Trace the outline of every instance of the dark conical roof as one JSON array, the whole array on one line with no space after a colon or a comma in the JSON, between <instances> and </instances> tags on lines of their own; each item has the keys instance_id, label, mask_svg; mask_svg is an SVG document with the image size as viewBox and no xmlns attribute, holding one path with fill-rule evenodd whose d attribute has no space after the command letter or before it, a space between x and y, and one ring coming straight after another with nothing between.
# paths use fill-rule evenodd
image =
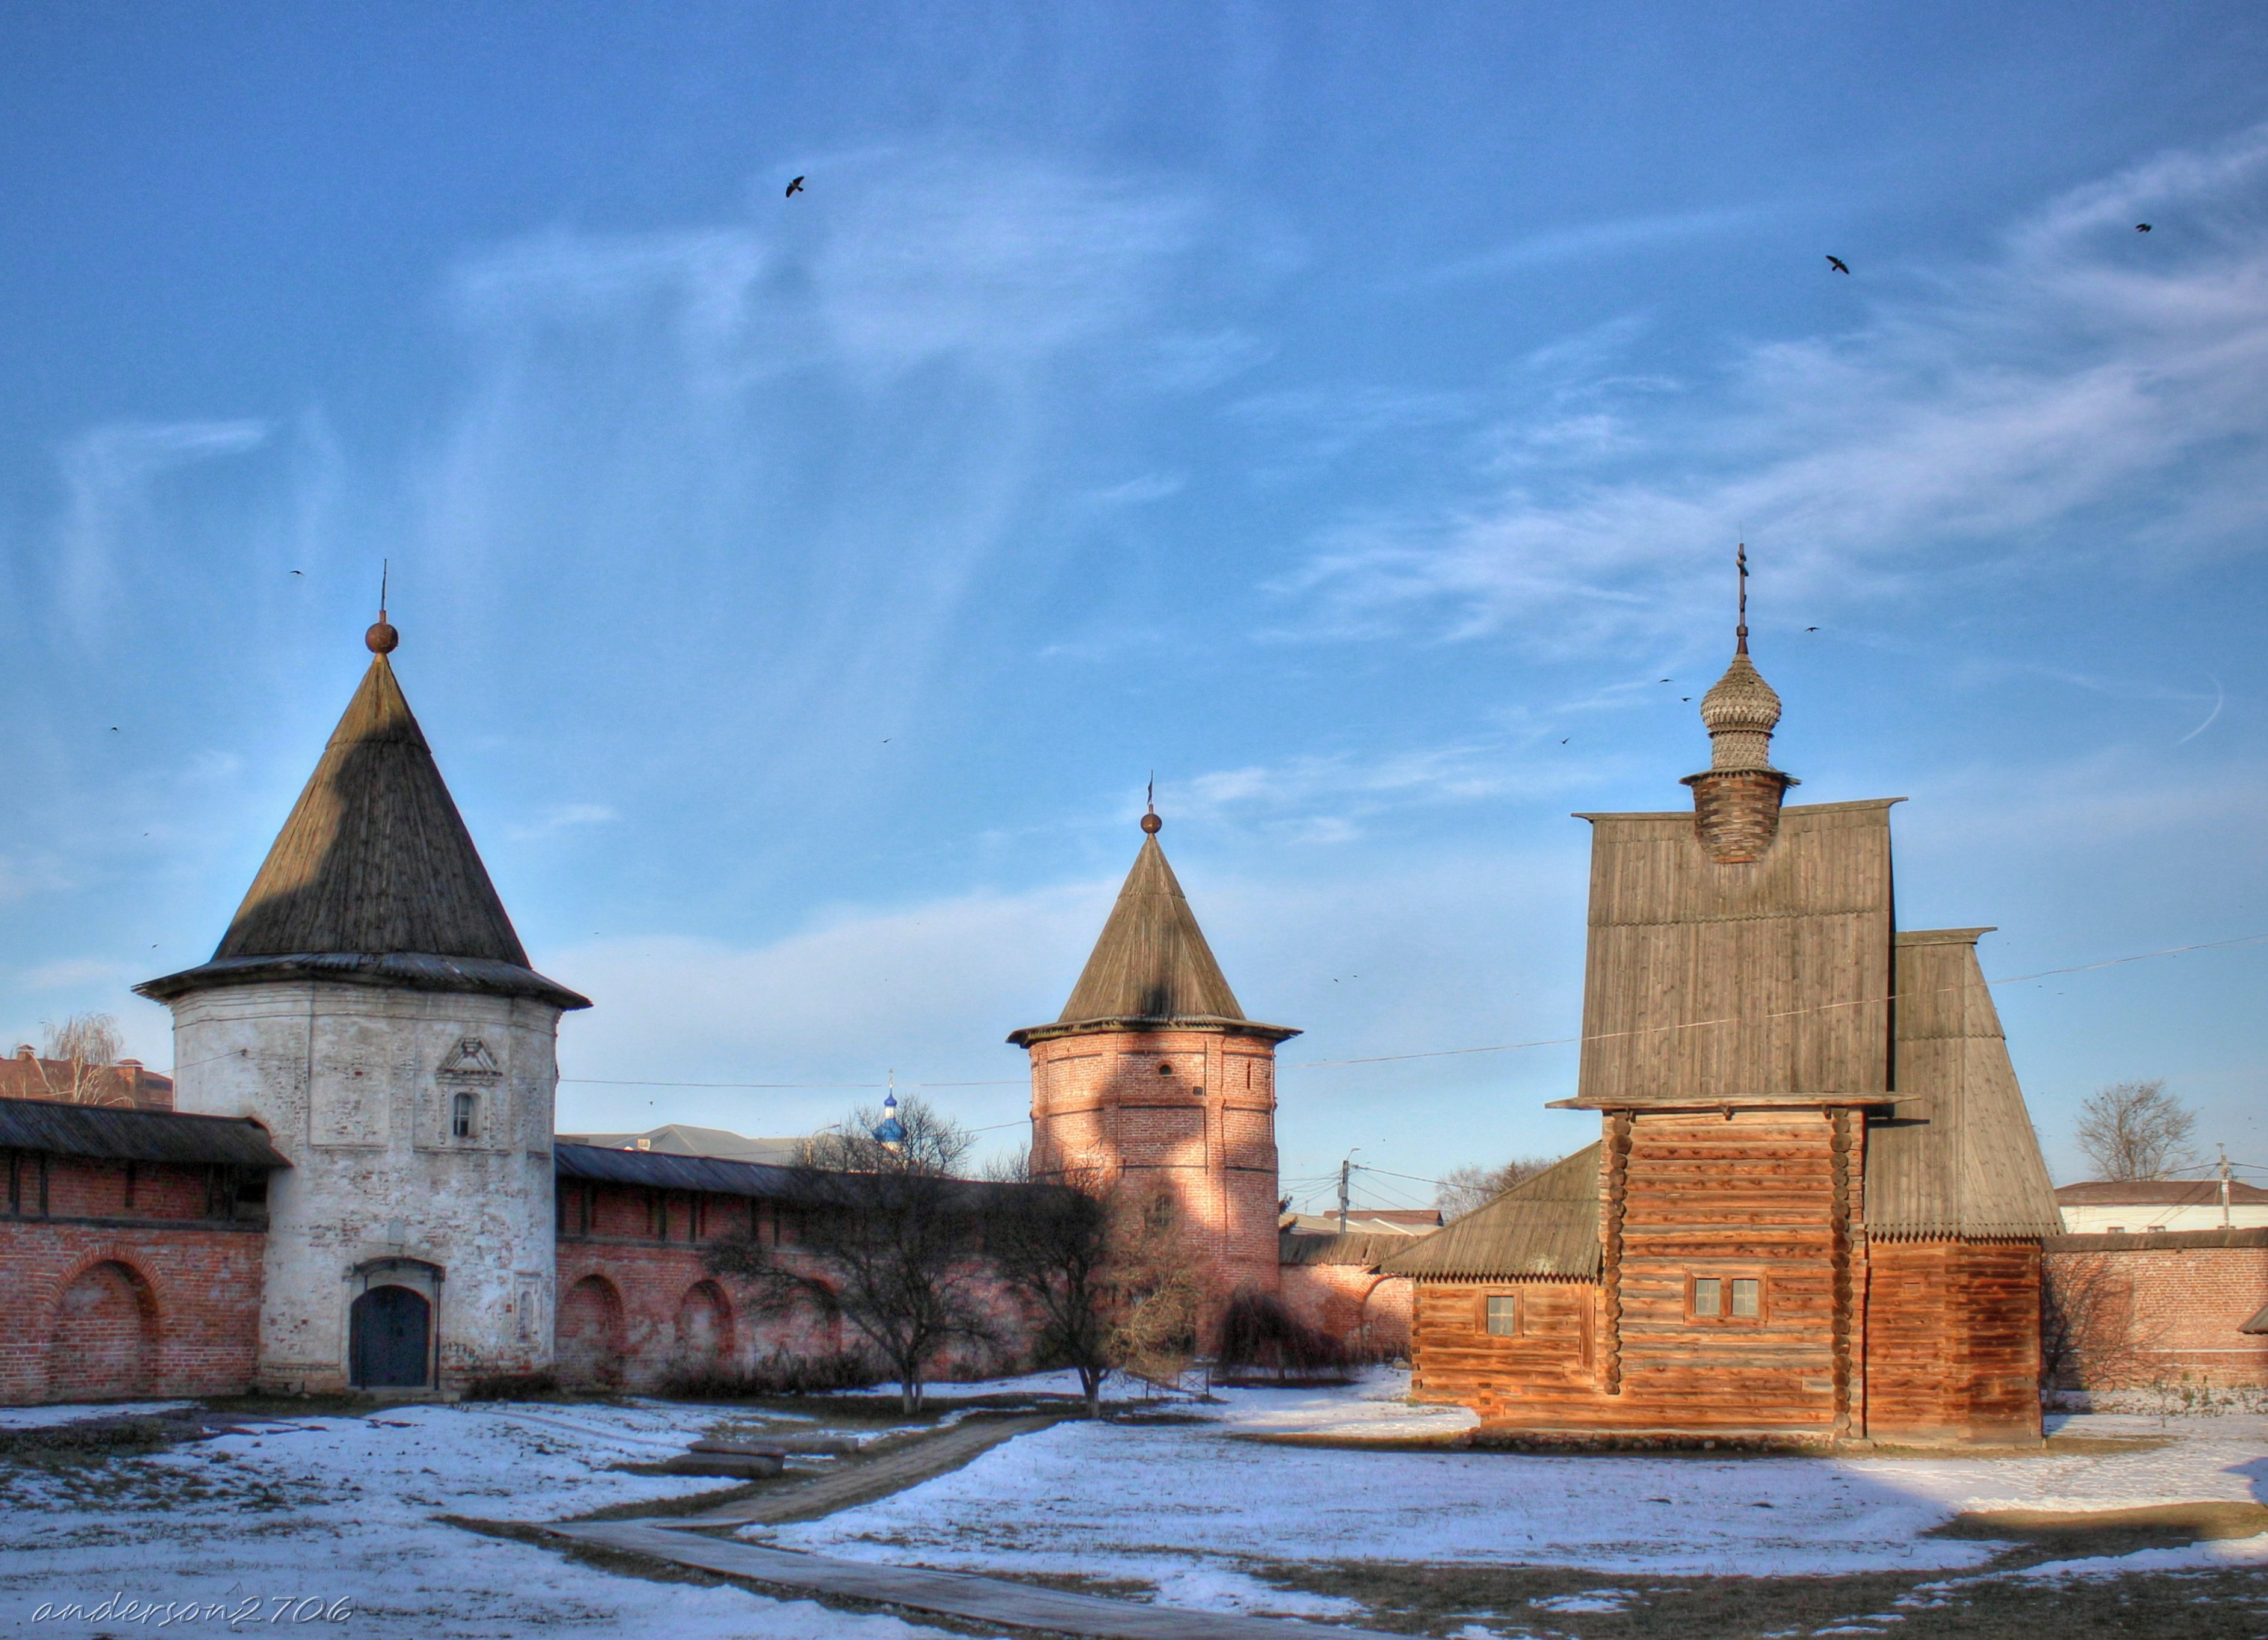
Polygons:
<instances>
[{"instance_id":1,"label":"dark conical roof","mask_svg":"<svg viewBox=\"0 0 2268 1640\"><path fill-rule=\"evenodd\" d=\"M1261 1026L1248 1020L1216 960L1154 834L1146 837L1093 951L1055 1027L1119 1021L1252 1023L1259 1031L1288 1036L1296 1033L1285 1027ZM1019 1031L1010 1040L1022 1041L1029 1033Z\"/></svg>"},{"instance_id":2,"label":"dark conical roof","mask_svg":"<svg viewBox=\"0 0 2268 1640\"><path fill-rule=\"evenodd\" d=\"M587 1001L534 973L386 657L379 651L372 663L210 963L136 989L160 1000L207 985L296 975L541 997L564 1007L587 1006Z\"/></svg>"}]
</instances>

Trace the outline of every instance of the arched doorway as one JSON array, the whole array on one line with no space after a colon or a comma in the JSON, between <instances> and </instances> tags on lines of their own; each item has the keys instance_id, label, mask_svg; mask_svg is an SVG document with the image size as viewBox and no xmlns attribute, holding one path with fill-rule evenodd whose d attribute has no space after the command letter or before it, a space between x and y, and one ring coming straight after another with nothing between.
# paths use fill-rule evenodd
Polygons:
<instances>
[{"instance_id":1,"label":"arched doorway","mask_svg":"<svg viewBox=\"0 0 2268 1640\"><path fill-rule=\"evenodd\" d=\"M76 1399L99 1400L150 1394L154 1386L158 1347L156 1305L146 1279L127 1264L109 1260L82 1271L61 1293L50 1336L49 1387Z\"/></svg>"},{"instance_id":2,"label":"arched doorway","mask_svg":"<svg viewBox=\"0 0 2268 1640\"><path fill-rule=\"evenodd\" d=\"M556 1331L555 1366L562 1385L573 1388L611 1387L621 1382L623 1361L623 1305L614 1283L594 1273L575 1283L559 1304Z\"/></svg>"},{"instance_id":3,"label":"arched doorway","mask_svg":"<svg viewBox=\"0 0 2268 1640\"><path fill-rule=\"evenodd\" d=\"M431 1308L424 1295L403 1285L372 1285L354 1299L350 1310L350 1380L357 1387L423 1387L428 1386L431 1345Z\"/></svg>"},{"instance_id":4,"label":"arched doorway","mask_svg":"<svg viewBox=\"0 0 2268 1640\"><path fill-rule=\"evenodd\" d=\"M697 1377L717 1372L724 1367L731 1354L733 1322L729 1303L715 1282L703 1281L691 1287L682 1298L674 1320L675 1368L680 1374Z\"/></svg>"}]
</instances>

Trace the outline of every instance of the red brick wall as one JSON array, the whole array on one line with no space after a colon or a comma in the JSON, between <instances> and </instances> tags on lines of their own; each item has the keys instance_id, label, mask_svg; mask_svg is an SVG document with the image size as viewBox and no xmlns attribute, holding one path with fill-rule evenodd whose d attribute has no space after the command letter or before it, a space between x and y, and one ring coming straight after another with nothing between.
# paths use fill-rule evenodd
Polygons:
<instances>
[{"instance_id":1,"label":"red brick wall","mask_svg":"<svg viewBox=\"0 0 2268 1640\"><path fill-rule=\"evenodd\" d=\"M560 1181L562 1232L557 1246L556 1361L563 1382L579 1387L657 1388L682 1375L745 1373L775 1354L812 1357L863 1346L855 1328L802 1308L786 1316L763 1314L751 1305L745 1288L711 1275L702 1258L704 1245L756 1222L767 1240L778 1232L771 1203L740 1196L659 1191L569 1180ZM991 1354L973 1345L934 1364L939 1377L967 1376L990 1370ZM1027 1330L1013 1305L997 1291L990 1295L1006 1351L1016 1354Z\"/></svg>"},{"instance_id":2,"label":"red brick wall","mask_svg":"<svg viewBox=\"0 0 2268 1640\"><path fill-rule=\"evenodd\" d=\"M1040 1178L1092 1175L1116 1178L1137 1188L1153 1183L1171 1191L1206 1262L1215 1311L1240 1289L1275 1294L1278 1284L1273 1042L1229 1029L1147 1031L1103 1030L1041 1039L1030 1044L1033 1069L1034 1174Z\"/></svg>"},{"instance_id":3,"label":"red brick wall","mask_svg":"<svg viewBox=\"0 0 2268 1640\"><path fill-rule=\"evenodd\" d=\"M1381 1276L1374 1269L1355 1264L1286 1264L1279 1268L1279 1297L1286 1308L1299 1321L1381 1359L1406 1354L1409 1346L1414 1284L1410 1277Z\"/></svg>"},{"instance_id":4,"label":"red brick wall","mask_svg":"<svg viewBox=\"0 0 2268 1640\"><path fill-rule=\"evenodd\" d=\"M47 1158L48 1215L38 1214L38 1157L16 1157L19 1211L0 1217L0 1403L246 1393L253 1385L256 1360L263 1242L258 1224L202 1221L210 1181L205 1169L141 1163L135 1167L134 1208L125 1205L126 1165L57 1157Z\"/></svg>"},{"instance_id":5,"label":"red brick wall","mask_svg":"<svg viewBox=\"0 0 2268 1640\"><path fill-rule=\"evenodd\" d=\"M2246 1335L2236 1329L2268 1304L2268 1230L2234 1231L2063 1236L2050 1239L2045 1255L2051 1278L2060 1275L2066 1291L2093 1289L2093 1313L2080 1329L2080 1350L2060 1376L2061 1388L2120 1389L2190 1380L2222 1386L2268 1386L2268 1336Z\"/></svg>"}]
</instances>

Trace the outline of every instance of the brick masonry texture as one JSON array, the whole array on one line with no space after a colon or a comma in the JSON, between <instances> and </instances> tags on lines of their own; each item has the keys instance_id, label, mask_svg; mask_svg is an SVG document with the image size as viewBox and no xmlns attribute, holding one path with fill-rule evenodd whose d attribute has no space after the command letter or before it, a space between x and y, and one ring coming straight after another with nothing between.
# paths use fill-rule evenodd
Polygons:
<instances>
[{"instance_id":1,"label":"brick masonry texture","mask_svg":"<svg viewBox=\"0 0 2268 1640\"><path fill-rule=\"evenodd\" d=\"M1410 1277L1383 1276L1366 1266L1351 1265L1288 1265L1281 1269L1279 1297L1288 1311L1303 1324L1349 1343L1366 1354L1387 1357L1405 1354L1409 1347L1414 1285Z\"/></svg>"},{"instance_id":2,"label":"brick masonry texture","mask_svg":"<svg viewBox=\"0 0 2268 1640\"><path fill-rule=\"evenodd\" d=\"M10 1158L18 1210L0 1218L0 1313L9 1319L0 1335L0 1402L15 1403L143 1396L239 1394L252 1386L256 1360L264 1237L258 1221L205 1220L212 1182L204 1168L144 1164L133 1168L133 1206L127 1203L127 1164L18 1155ZM45 1171L48 1211L40 1211L37 1183Z\"/></svg>"},{"instance_id":3,"label":"brick masonry texture","mask_svg":"<svg viewBox=\"0 0 2268 1640\"><path fill-rule=\"evenodd\" d=\"M1172 1193L1198 1250L1216 1309L1240 1290L1274 1295L1278 1288L1274 1046L1269 1038L1228 1027L1141 1031L1111 1028L1045 1038L1031 1043L1035 1177L1116 1179L1138 1189L1154 1184Z\"/></svg>"},{"instance_id":4,"label":"brick masonry texture","mask_svg":"<svg viewBox=\"0 0 2268 1640\"><path fill-rule=\"evenodd\" d=\"M2211 1232L2154 1236L2071 1235L2056 1238L2044 1255L2051 1275L2078 1276L2092 1266L2108 1278L2100 1283L2102 1310L2090 1350L2083 1341L2077 1359L2063 1376L2067 1389L2120 1389L2186 1379L2221 1386L2268 1386L2268 1336L2248 1335L2237 1329L2268 1304L2268 1232L2239 1232L2225 1239L2254 1245L2179 1245L2223 1239Z\"/></svg>"}]
</instances>

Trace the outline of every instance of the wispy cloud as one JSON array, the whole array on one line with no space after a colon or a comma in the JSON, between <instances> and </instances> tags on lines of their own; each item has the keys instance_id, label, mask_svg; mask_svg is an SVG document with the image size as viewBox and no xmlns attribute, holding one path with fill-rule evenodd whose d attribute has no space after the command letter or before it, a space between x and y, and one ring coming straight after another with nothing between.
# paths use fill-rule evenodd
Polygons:
<instances>
[{"instance_id":1,"label":"wispy cloud","mask_svg":"<svg viewBox=\"0 0 2268 1640\"><path fill-rule=\"evenodd\" d=\"M1437 285L1491 277L1530 268L1569 262L1655 244L1671 243L1751 226L1773 214L1763 207L1648 215L1582 224L1538 233L1445 263L1418 276L1417 284Z\"/></svg>"},{"instance_id":2,"label":"wispy cloud","mask_svg":"<svg viewBox=\"0 0 2268 1640\"><path fill-rule=\"evenodd\" d=\"M616 810L607 805L588 803L556 805L531 820L507 827L507 834L518 841L530 841L553 835L561 832L608 824L620 819Z\"/></svg>"},{"instance_id":3,"label":"wispy cloud","mask_svg":"<svg viewBox=\"0 0 2268 1640\"><path fill-rule=\"evenodd\" d=\"M2081 516L2114 518L2121 540L2154 555L2256 544L2268 452L2257 408L2268 372L2268 132L2256 131L2211 154L2176 154L2064 198L2012 230L1997 261L1938 270L1927 300L1880 303L1865 326L1843 336L1760 345L1732 361L1706 422L1691 399L1629 394L1592 437L1573 427L1572 458L1557 462L1516 422L1500 434L1527 453L1515 476L1452 509L1351 522L1322 542L1304 572L1285 585L1322 629L1351 633L1412 626L1467 635L1549 610L1550 643L1578 646L1658 629L1690 602L1736 536L1770 553L1778 595L1827 602L1890 589L1916 565L1954 548L2006 555L2031 550L2049 528ZM2139 481L2180 473L2146 511L2123 511ZM2138 237L2131 224L2150 217L2183 228Z\"/></svg>"},{"instance_id":4,"label":"wispy cloud","mask_svg":"<svg viewBox=\"0 0 2268 1640\"><path fill-rule=\"evenodd\" d=\"M66 492L66 510L61 529L58 578L60 607L83 636L90 636L101 619L115 584L118 557L128 537L154 520L147 493L153 481L170 471L255 449L266 441L270 428L264 421L236 420L166 423L129 422L107 424L85 431L60 452L59 460Z\"/></svg>"},{"instance_id":5,"label":"wispy cloud","mask_svg":"<svg viewBox=\"0 0 2268 1640\"><path fill-rule=\"evenodd\" d=\"M18 982L26 989L36 990L58 990L99 984L114 984L127 975L127 968L117 962L92 959L65 959L46 963L23 972Z\"/></svg>"}]
</instances>

